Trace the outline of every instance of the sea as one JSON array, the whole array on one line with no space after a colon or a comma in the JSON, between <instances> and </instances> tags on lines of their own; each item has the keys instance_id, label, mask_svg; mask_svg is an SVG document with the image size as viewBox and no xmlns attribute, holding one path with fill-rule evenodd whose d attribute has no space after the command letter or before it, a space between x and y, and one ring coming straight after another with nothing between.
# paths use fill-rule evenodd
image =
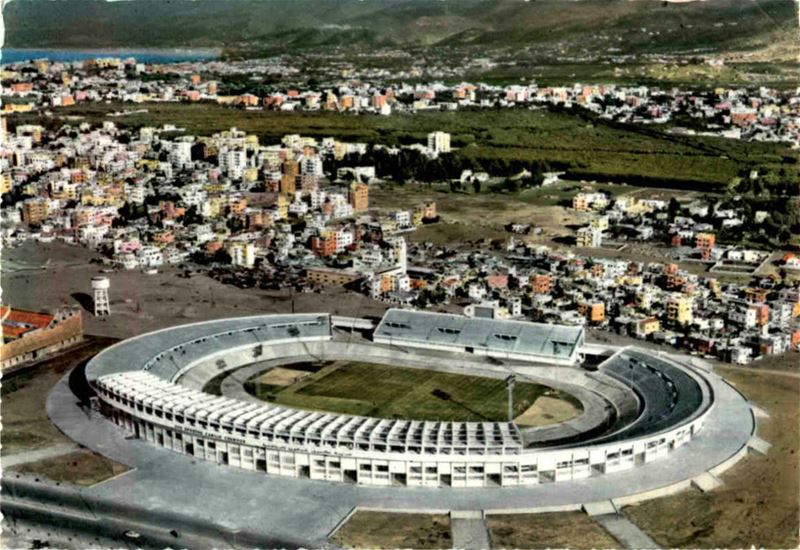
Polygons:
<instances>
[{"instance_id":1,"label":"sea","mask_svg":"<svg viewBox=\"0 0 800 550\"><path fill-rule=\"evenodd\" d=\"M106 58L111 57L125 59L133 57L140 63L153 64L159 64L176 63L190 61L203 61L216 59L220 57L220 51L207 49L201 50L139 49L88 49L84 50L3 48L0 52L0 64L8 64L38 59L48 59L54 62L71 62L97 58Z\"/></svg>"}]
</instances>

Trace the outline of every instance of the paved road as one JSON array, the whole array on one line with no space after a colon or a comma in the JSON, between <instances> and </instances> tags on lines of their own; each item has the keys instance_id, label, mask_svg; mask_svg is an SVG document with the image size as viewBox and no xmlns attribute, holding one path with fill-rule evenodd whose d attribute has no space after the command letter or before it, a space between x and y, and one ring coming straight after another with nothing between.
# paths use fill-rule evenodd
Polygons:
<instances>
[{"instance_id":1,"label":"paved road","mask_svg":"<svg viewBox=\"0 0 800 550\"><path fill-rule=\"evenodd\" d=\"M478 510L476 511L462 511L458 512L454 511L451 514L451 529L453 544L453 548L461 550L488 550L490 546L488 531L482 511Z\"/></svg>"},{"instance_id":2,"label":"paved road","mask_svg":"<svg viewBox=\"0 0 800 550\"><path fill-rule=\"evenodd\" d=\"M3 455L0 459L3 468L9 468L21 464L33 462L66 454L78 450L79 446L73 443L66 443L31 451L27 451L10 455Z\"/></svg>"}]
</instances>

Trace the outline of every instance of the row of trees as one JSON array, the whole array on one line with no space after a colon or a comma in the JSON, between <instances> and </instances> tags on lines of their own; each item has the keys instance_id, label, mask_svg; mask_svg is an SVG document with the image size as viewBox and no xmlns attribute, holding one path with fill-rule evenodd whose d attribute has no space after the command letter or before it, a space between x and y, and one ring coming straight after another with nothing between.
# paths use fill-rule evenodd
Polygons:
<instances>
[{"instance_id":1,"label":"row of trees","mask_svg":"<svg viewBox=\"0 0 800 550\"><path fill-rule=\"evenodd\" d=\"M364 154L352 153L339 160L331 158L326 159L326 169L334 172L340 167L375 166L377 177L390 179L402 184L412 180L427 182L432 182L458 179L464 170L471 170L475 172L485 172L493 176L510 177L518 174L525 170L531 173L530 182L541 182L544 173L547 169L546 165L537 161L531 162L494 156L490 157L483 157L464 154L460 152L442 153L433 159L415 149L402 149L396 153L371 145ZM493 189L499 191L505 189Z\"/></svg>"}]
</instances>

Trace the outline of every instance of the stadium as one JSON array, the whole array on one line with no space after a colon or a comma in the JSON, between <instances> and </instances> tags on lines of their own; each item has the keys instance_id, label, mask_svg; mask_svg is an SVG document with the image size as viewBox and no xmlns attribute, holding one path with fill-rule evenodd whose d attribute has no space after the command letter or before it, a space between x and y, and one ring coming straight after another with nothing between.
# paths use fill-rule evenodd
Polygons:
<instances>
[{"instance_id":1,"label":"stadium","mask_svg":"<svg viewBox=\"0 0 800 550\"><path fill-rule=\"evenodd\" d=\"M378 321L314 314L268 315L208 321L165 329L124 340L94 357L85 368L86 379L96 392L103 415L131 435L159 447L226 466L273 475L359 485L446 487L486 487L545 484L605 477L618 471L640 469L655 461L669 461L672 453L704 439L704 426L711 421L714 434L734 429L723 425L728 419L747 418L752 426L739 425L745 441L754 433L754 415L742 397L705 369L639 348L606 349L584 343L584 328L391 309ZM508 418L488 418L478 421L439 418L399 417L347 414L259 400L242 389L250 377L292 364L363 360L387 368L469 376L503 385L512 374L518 385L538 384L552 395L569 396L578 412L565 421L525 426ZM739 459L748 449L744 446L731 451L705 453L717 473ZM235 390L232 397L204 392L216 379Z\"/></svg>"}]
</instances>

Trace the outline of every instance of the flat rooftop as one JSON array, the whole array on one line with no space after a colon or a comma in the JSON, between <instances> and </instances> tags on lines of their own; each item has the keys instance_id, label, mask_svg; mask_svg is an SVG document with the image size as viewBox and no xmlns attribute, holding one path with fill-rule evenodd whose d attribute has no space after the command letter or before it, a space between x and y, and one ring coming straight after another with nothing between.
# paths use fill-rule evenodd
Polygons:
<instances>
[{"instance_id":1,"label":"flat rooftop","mask_svg":"<svg viewBox=\"0 0 800 550\"><path fill-rule=\"evenodd\" d=\"M396 309L389 309L374 332L375 337L394 340L401 342L415 342L422 344L460 347L516 354L564 359L571 358L583 340L584 331L583 327L504 320L465 317L460 315Z\"/></svg>"}]
</instances>

